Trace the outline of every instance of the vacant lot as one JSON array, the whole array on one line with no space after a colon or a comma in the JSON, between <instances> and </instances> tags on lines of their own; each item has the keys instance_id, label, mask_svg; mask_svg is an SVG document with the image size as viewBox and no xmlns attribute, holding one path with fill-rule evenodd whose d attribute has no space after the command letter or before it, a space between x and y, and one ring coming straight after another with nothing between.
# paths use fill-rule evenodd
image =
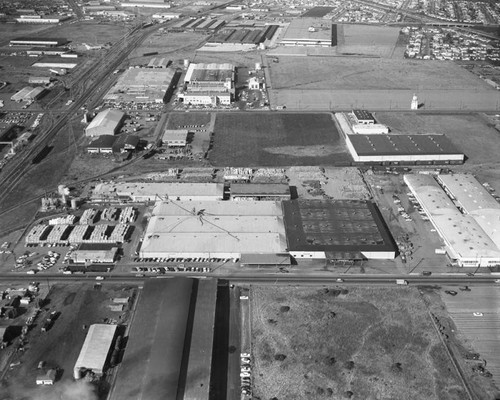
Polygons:
<instances>
[{"instance_id":1,"label":"vacant lot","mask_svg":"<svg viewBox=\"0 0 500 400\"><path fill-rule=\"evenodd\" d=\"M426 308L417 290L410 288L364 288L296 289L277 287L259 287L251 291L253 338L255 395L263 399L275 398L279 400L332 398L379 399L465 399L466 394L427 313Z\"/></svg>"},{"instance_id":2,"label":"vacant lot","mask_svg":"<svg viewBox=\"0 0 500 400\"><path fill-rule=\"evenodd\" d=\"M210 160L214 166L240 166L244 167L263 166L320 165L333 165L338 162L345 162L350 160L347 150L337 131L330 114L296 114L233 113L229 114L218 114L214 130L215 134L214 147L210 155Z\"/></svg>"},{"instance_id":3,"label":"vacant lot","mask_svg":"<svg viewBox=\"0 0 500 400\"><path fill-rule=\"evenodd\" d=\"M51 37L61 37L70 40L73 44L86 43L90 45L103 44L110 42L114 43L120 38L128 32L130 27L121 22L113 23L107 23L95 21L79 21L75 23L66 23L55 27L50 31Z\"/></svg>"},{"instance_id":4,"label":"vacant lot","mask_svg":"<svg viewBox=\"0 0 500 400\"><path fill-rule=\"evenodd\" d=\"M65 399L95 399L91 394L98 391L92 386L74 382L72 374L74 365L77 359L90 324L101 323L105 320L126 323L129 313L127 309L122 312L112 312L108 306L112 303L110 299L114 297L132 297L136 289L115 285L97 285L81 284L75 284L57 285L51 286L47 296L48 302L41 311L27 336L27 344L24 352L15 354L10 362L15 363L20 362L19 366L8 371L0 390L0 399L21 398L28 400ZM52 387L38 388L35 382L36 376L44 371L36 368L41 360L46 362L45 368L61 368L60 375L57 383ZM41 324L53 310L60 313L50 330L44 333L40 331ZM13 321L13 325L23 325L25 317L21 316ZM14 345L10 345L5 351L12 351ZM47 292L47 284L43 283L43 291Z\"/></svg>"},{"instance_id":5,"label":"vacant lot","mask_svg":"<svg viewBox=\"0 0 500 400\"><path fill-rule=\"evenodd\" d=\"M271 63L271 84L274 89L324 89L347 90L401 90L408 89L416 91L425 90L454 89L471 90L491 90L490 86L468 71L451 62L434 61L420 62L413 60L403 60L351 57L330 57L326 58L279 57L279 63Z\"/></svg>"},{"instance_id":6,"label":"vacant lot","mask_svg":"<svg viewBox=\"0 0 500 400\"><path fill-rule=\"evenodd\" d=\"M337 24L338 43L337 50L338 54L353 55L366 55L379 57L390 58L394 52L398 41L399 33L399 28L364 25Z\"/></svg>"}]
</instances>

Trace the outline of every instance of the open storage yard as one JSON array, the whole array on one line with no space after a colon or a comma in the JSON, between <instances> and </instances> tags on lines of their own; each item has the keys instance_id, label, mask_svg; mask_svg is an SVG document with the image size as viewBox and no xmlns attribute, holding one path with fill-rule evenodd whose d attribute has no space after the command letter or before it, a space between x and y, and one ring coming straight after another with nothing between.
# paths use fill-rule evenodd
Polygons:
<instances>
[{"instance_id":1,"label":"open storage yard","mask_svg":"<svg viewBox=\"0 0 500 400\"><path fill-rule=\"evenodd\" d=\"M12 366L7 372L0 388L0 400L22 398L27 400L54 399L94 399L105 394L109 388L109 383L103 380L99 387L83 380L75 382L73 378L73 369L90 325L97 323L127 323L129 316L129 309L126 303L123 311L112 311L109 306L113 304L112 298L134 297L136 291L133 287L120 285L74 283L53 285L47 291L48 281L40 284L40 292L25 313L11 321L11 325L22 327L27 317L34 310L37 297L46 298L45 302L26 335L24 351L16 353L9 358L17 344L11 344L0 352L1 367L8 363ZM35 377L46 371L50 368L58 368L56 383L52 386L37 387ZM45 332L41 332L41 327L49 315L54 311L58 313L54 321ZM40 361L44 361L43 367L39 369Z\"/></svg>"},{"instance_id":2,"label":"open storage yard","mask_svg":"<svg viewBox=\"0 0 500 400\"><path fill-rule=\"evenodd\" d=\"M251 291L252 311L252 334L254 361L255 395L263 399L321 399L325 398L388 399L466 399L467 395L457 374L435 329L419 292L413 288L382 288L338 287L325 289L276 287L253 287Z\"/></svg>"},{"instance_id":3,"label":"open storage yard","mask_svg":"<svg viewBox=\"0 0 500 400\"><path fill-rule=\"evenodd\" d=\"M229 114L217 114L214 131L214 147L211 151L210 156L211 163L216 166L234 166L239 167L303 165L333 165L344 162L350 162L350 157L344 144L337 130L330 114L296 114L233 113Z\"/></svg>"}]
</instances>

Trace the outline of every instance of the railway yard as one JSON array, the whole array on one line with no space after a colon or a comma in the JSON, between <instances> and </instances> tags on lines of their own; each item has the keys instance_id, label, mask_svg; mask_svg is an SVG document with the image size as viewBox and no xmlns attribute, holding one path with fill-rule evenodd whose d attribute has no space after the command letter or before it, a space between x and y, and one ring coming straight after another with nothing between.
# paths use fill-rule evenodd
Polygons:
<instances>
[{"instance_id":1,"label":"railway yard","mask_svg":"<svg viewBox=\"0 0 500 400\"><path fill-rule=\"evenodd\" d=\"M500 216L500 83L498 71L500 5L460 0L417 2L395 0L332 2L316 8L295 0L248 4L223 1L147 2L59 2L44 8L32 0L22 0L14 6L0 1L0 400L156 400L162 398L181 400L387 399L492 400L500 398L500 361L497 355L500 314L500 244L496 222Z\"/></svg>"}]
</instances>

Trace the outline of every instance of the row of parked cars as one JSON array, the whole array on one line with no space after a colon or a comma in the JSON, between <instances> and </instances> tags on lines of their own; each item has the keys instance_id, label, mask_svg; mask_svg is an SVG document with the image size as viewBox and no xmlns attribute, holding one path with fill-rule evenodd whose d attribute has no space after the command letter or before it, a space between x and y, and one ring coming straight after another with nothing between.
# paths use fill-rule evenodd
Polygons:
<instances>
[{"instance_id":1,"label":"row of parked cars","mask_svg":"<svg viewBox=\"0 0 500 400\"><path fill-rule=\"evenodd\" d=\"M181 263L219 263L223 262L224 263L231 262L235 263L239 262L239 258L201 258L203 257L197 258L185 258L181 257L173 258L174 257L168 258L142 258L136 257L133 262L138 262L145 263L149 262L170 263L174 262Z\"/></svg>"},{"instance_id":2,"label":"row of parked cars","mask_svg":"<svg viewBox=\"0 0 500 400\"><path fill-rule=\"evenodd\" d=\"M241 393L244 395L251 396L251 376L252 378L251 371L251 355L248 353L240 353L240 369L241 389Z\"/></svg>"},{"instance_id":3,"label":"row of parked cars","mask_svg":"<svg viewBox=\"0 0 500 400\"><path fill-rule=\"evenodd\" d=\"M156 273L163 274L167 272L204 272L209 273L212 269L208 267L192 267L188 266L188 267L181 265L176 266L166 267L133 267L132 272L139 273Z\"/></svg>"}]
</instances>

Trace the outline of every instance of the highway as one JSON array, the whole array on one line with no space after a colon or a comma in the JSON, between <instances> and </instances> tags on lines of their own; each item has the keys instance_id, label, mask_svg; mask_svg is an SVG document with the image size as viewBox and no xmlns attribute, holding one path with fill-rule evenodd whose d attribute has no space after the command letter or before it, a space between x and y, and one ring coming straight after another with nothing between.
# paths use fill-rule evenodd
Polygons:
<instances>
[{"instance_id":1,"label":"highway","mask_svg":"<svg viewBox=\"0 0 500 400\"><path fill-rule=\"evenodd\" d=\"M425 285L430 286L434 285L461 286L483 286L500 285L494 282L500 278L489 275L482 275L468 276L464 274L447 274L426 276L416 275L400 275L392 274L388 275L344 274L326 275L322 274L308 275L275 273L259 274L246 272L230 274L216 274L210 275L188 272L182 273L177 272L160 275L152 275L138 276L132 273L128 274L97 273L65 275L61 274L43 274L36 275L18 274L0 274L0 279L5 282L10 281L43 281L48 280L52 283L77 282L142 282L148 279L166 279L176 277L185 277L207 279L211 278L230 281L235 284L270 284L295 286L296 285L312 285L317 286L337 284L348 285L396 285L396 279L402 279L408 281L408 285ZM106 279L97 281L95 276L102 276Z\"/></svg>"}]
</instances>

